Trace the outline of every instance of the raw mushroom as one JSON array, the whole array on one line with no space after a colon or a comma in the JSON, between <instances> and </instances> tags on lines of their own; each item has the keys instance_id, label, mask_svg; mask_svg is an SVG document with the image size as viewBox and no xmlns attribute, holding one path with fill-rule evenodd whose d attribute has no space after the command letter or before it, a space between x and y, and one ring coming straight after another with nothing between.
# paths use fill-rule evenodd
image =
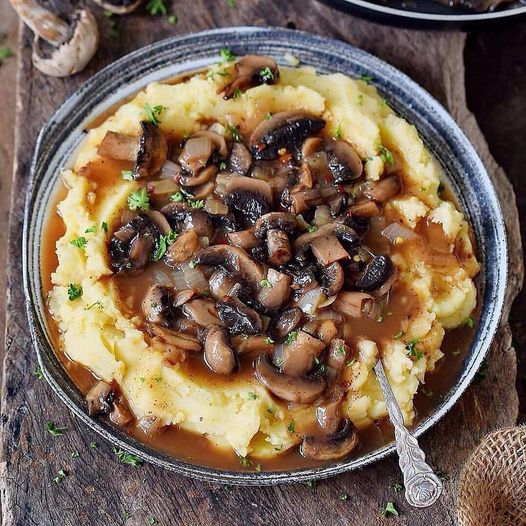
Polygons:
<instances>
[{"instance_id":1,"label":"raw mushroom","mask_svg":"<svg viewBox=\"0 0 526 526\"><path fill-rule=\"evenodd\" d=\"M271 364L267 353L263 353L258 356L255 365L255 376L257 380L276 396L284 400L295 403L306 404L310 403L317 399L323 392L327 385L325 379L319 375L296 377L289 376L281 373Z\"/></svg>"},{"instance_id":2,"label":"raw mushroom","mask_svg":"<svg viewBox=\"0 0 526 526\"><path fill-rule=\"evenodd\" d=\"M275 84L279 78L279 70L275 61L269 57L253 55L246 55L238 60L235 64L233 73L230 75L233 77L232 81L219 91L224 91L224 99L229 99L236 96L241 92L244 92L250 88L263 84Z\"/></svg>"},{"instance_id":3,"label":"raw mushroom","mask_svg":"<svg viewBox=\"0 0 526 526\"><path fill-rule=\"evenodd\" d=\"M207 333L204 345L204 353L205 361L212 371L218 374L225 375L232 373L236 367L237 362L235 353L232 348L228 340L228 336L223 328L216 326L212 326Z\"/></svg>"},{"instance_id":4,"label":"raw mushroom","mask_svg":"<svg viewBox=\"0 0 526 526\"><path fill-rule=\"evenodd\" d=\"M121 15L133 12L141 4L142 0L93 0L105 10L115 14Z\"/></svg>"},{"instance_id":5,"label":"raw mushroom","mask_svg":"<svg viewBox=\"0 0 526 526\"><path fill-rule=\"evenodd\" d=\"M301 148L304 140L318 132L325 126L325 120L304 112L290 111L275 113L269 120L262 121L255 129L250 138L250 147L253 157L257 160L271 160L277 158L282 150L291 153L297 154Z\"/></svg>"},{"instance_id":6,"label":"raw mushroom","mask_svg":"<svg viewBox=\"0 0 526 526\"><path fill-rule=\"evenodd\" d=\"M34 33L32 60L35 67L45 74L60 77L71 75L84 69L97 50L99 39L99 33L96 20L92 12L86 9L76 10L69 19L71 23L68 23L41 6L34 0L10 0L13 7L24 22ZM42 40L46 42L45 49L41 49Z\"/></svg>"},{"instance_id":7,"label":"raw mushroom","mask_svg":"<svg viewBox=\"0 0 526 526\"><path fill-rule=\"evenodd\" d=\"M300 447L301 454L306 458L318 460L333 460L343 458L352 452L358 444L358 434L356 429L349 419L344 419L343 424L340 430L323 438L311 436L306 436L303 441Z\"/></svg>"}]
</instances>

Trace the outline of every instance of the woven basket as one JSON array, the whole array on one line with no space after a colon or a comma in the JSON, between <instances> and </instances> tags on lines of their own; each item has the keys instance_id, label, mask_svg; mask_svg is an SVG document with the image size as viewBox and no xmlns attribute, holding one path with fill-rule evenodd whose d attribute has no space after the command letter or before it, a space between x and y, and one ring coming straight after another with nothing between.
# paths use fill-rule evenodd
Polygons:
<instances>
[{"instance_id":1,"label":"woven basket","mask_svg":"<svg viewBox=\"0 0 526 526\"><path fill-rule=\"evenodd\" d=\"M487 436L469 458L460 476L457 509L459 523L463 526L526 526L526 427L515 427L500 430Z\"/></svg>"}]
</instances>

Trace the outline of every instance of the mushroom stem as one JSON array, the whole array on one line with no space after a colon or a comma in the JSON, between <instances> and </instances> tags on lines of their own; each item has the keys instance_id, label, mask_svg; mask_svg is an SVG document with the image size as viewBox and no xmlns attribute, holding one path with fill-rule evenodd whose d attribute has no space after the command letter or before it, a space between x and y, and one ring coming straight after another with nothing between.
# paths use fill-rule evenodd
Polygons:
<instances>
[{"instance_id":1,"label":"mushroom stem","mask_svg":"<svg viewBox=\"0 0 526 526\"><path fill-rule=\"evenodd\" d=\"M10 0L12 6L28 27L38 36L54 46L59 46L70 38L72 32L70 26L64 21L53 13L42 7L34 0Z\"/></svg>"}]
</instances>

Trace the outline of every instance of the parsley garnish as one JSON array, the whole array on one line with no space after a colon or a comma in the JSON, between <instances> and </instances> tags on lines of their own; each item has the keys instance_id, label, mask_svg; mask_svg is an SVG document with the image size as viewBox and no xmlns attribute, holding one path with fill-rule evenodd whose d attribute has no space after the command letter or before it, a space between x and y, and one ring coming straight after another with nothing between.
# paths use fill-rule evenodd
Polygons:
<instances>
[{"instance_id":1,"label":"parsley garnish","mask_svg":"<svg viewBox=\"0 0 526 526\"><path fill-rule=\"evenodd\" d=\"M63 469L62 469L58 471L57 476L53 478L53 481L58 484L59 483L61 483L67 475Z\"/></svg>"},{"instance_id":2,"label":"parsley garnish","mask_svg":"<svg viewBox=\"0 0 526 526\"><path fill-rule=\"evenodd\" d=\"M317 231L318 229L318 227L314 225L310 226L309 226L307 230L308 230L309 233L313 233Z\"/></svg>"},{"instance_id":3,"label":"parsley garnish","mask_svg":"<svg viewBox=\"0 0 526 526\"><path fill-rule=\"evenodd\" d=\"M228 123L225 125L227 131L231 134L232 138L235 142L241 142L242 138L239 129L236 125L232 125Z\"/></svg>"},{"instance_id":4,"label":"parsley garnish","mask_svg":"<svg viewBox=\"0 0 526 526\"><path fill-rule=\"evenodd\" d=\"M337 349L338 353L343 354L341 355L346 355L346 351L344 346L343 345L339 345Z\"/></svg>"},{"instance_id":5,"label":"parsley garnish","mask_svg":"<svg viewBox=\"0 0 526 526\"><path fill-rule=\"evenodd\" d=\"M120 462L130 465L137 468L141 466L143 462L140 458L133 454L125 451L121 449L114 448L112 448L115 455L116 455Z\"/></svg>"},{"instance_id":6,"label":"parsley garnish","mask_svg":"<svg viewBox=\"0 0 526 526\"><path fill-rule=\"evenodd\" d=\"M350 497L348 494L344 493L339 495L339 499L343 501L348 501Z\"/></svg>"},{"instance_id":7,"label":"parsley garnish","mask_svg":"<svg viewBox=\"0 0 526 526\"><path fill-rule=\"evenodd\" d=\"M108 226L106 222L102 222L101 225L102 230L106 233L108 232Z\"/></svg>"},{"instance_id":8,"label":"parsley garnish","mask_svg":"<svg viewBox=\"0 0 526 526\"><path fill-rule=\"evenodd\" d=\"M251 460L246 457L240 457L240 464L245 467L249 467L252 463Z\"/></svg>"},{"instance_id":9,"label":"parsley garnish","mask_svg":"<svg viewBox=\"0 0 526 526\"><path fill-rule=\"evenodd\" d=\"M195 268L197 264L194 260L190 260L188 264L188 266L192 269L194 269Z\"/></svg>"},{"instance_id":10,"label":"parsley garnish","mask_svg":"<svg viewBox=\"0 0 526 526\"><path fill-rule=\"evenodd\" d=\"M85 233L92 233L96 232L97 227L95 226L97 225L94 225L85 230Z\"/></svg>"},{"instance_id":11,"label":"parsley garnish","mask_svg":"<svg viewBox=\"0 0 526 526\"><path fill-rule=\"evenodd\" d=\"M71 244L82 250L84 250L87 243L87 239L85 237L81 236L71 240L70 243Z\"/></svg>"},{"instance_id":12,"label":"parsley garnish","mask_svg":"<svg viewBox=\"0 0 526 526\"><path fill-rule=\"evenodd\" d=\"M273 338L267 337L264 339L264 343L268 345L273 344L274 342Z\"/></svg>"},{"instance_id":13,"label":"parsley garnish","mask_svg":"<svg viewBox=\"0 0 526 526\"><path fill-rule=\"evenodd\" d=\"M350 360L346 363L347 368L348 367L352 367L356 361L356 359L354 358Z\"/></svg>"},{"instance_id":14,"label":"parsley garnish","mask_svg":"<svg viewBox=\"0 0 526 526\"><path fill-rule=\"evenodd\" d=\"M34 372L34 375L40 380L44 380L44 378L42 370L39 365L37 367Z\"/></svg>"},{"instance_id":15,"label":"parsley garnish","mask_svg":"<svg viewBox=\"0 0 526 526\"><path fill-rule=\"evenodd\" d=\"M182 202L186 201L191 208L199 209L204 208L205 204L205 200L192 200L194 196L188 192L183 189L177 192L170 197L170 200L174 202Z\"/></svg>"},{"instance_id":16,"label":"parsley garnish","mask_svg":"<svg viewBox=\"0 0 526 526\"><path fill-rule=\"evenodd\" d=\"M226 0L227 4L228 7L230 8L234 8L236 5L236 0Z\"/></svg>"},{"instance_id":17,"label":"parsley garnish","mask_svg":"<svg viewBox=\"0 0 526 526\"><path fill-rule=\"evenodd\" d=\"M79 284L70 283L67 290L69 301L73 301L81 297L83 292L82 288Z\"/></svg>"},{"instance_id":18,"label":"parsley garnish","mask_svg":"<svg viewBox=\"0 0 526 526\"><path fill-rule=\"evenodd\" d=\"M121 174L122 179L129 181L133 181L134 179L133 175L133 171L129 170L123 170L122 169Z\"/></svg>"},{"instance_id":19,"label":"parsley garnish","mask_svg":"<svg viewBox=\"0 0 526 526\"><path fill-rule=\"evenodd\" d=\"M164 0L149 0L149 1L146 5L146 9L150 15L154 16L157 15L166 15L168 10L164 2Z\"/></svg>"},{"instance_id":20,"label":"parsley garnish","mask_svg":"<svg viewBox=\"0 0 526 526\"><path fill-rule=\"evenodd\" d=\"M396 493L398 493L402 491L403 487L403 485L395 482L390 484L390 489Z\"/></svg>"},{"instance_id":21,"label":"parsley garnish","mask_svg":"<svg viewBox=\"0 0 526 526\"><path fill-rule=\"evenodd\" d=\"M462 323L463 326L468 326L466 327L473 328L474 326L474 320L472 316L467 317Z\"/></svg>"},{"instance_id":22,"label":"parsley garnish","mask_svg":"<svg viewBox=\"0 0 526 526\"><path fill-rule=\"evenodd\" d=\"M230 49L226 48L221 48L220 53L221 63L234 61L236 58L236 56Z\"/></svg>"},{"instance_id":23,"label":"parsley garnish","mask_svg":"<svg viewBox=\"0 0 526 526\"><path fill-rule=\"evenodd\" d=\"M149 522L149 524L153 525L158 523L157 522L157 521L155 517L150 517Z\"/></svg>"},{"instance_id":24,"label":"parsley garnish","mask_svg":"<svg viewBox=\"0 0 526 526\"><path fill-rule=\"evenodd\" d=\"M255 400L259 397L258 396L254 391L253 393L252 391L248 393L248 398L251 400Z\"/></svg>"},{"instance_id":25,"label":"parsley garnish","mask_svg":"<svg viewBox=\"0 0 526 526\"><path fill-rule=\"evenodd\" d=\"M395 507L394 503L390 501L389 501L381 511L380 513L385 517L389 514L393 516L398 516L399 514Z\"/></svg>"},{"instance_id":26,"label":"parsley garnish","mask_svg":"<svg viewBox=\"0 0 526 526\"><path fill-rule=\"evenodd\" d=\"M422 394L423 394L428 397L432 397L433 395L433 391L429 389L423 387L421 390Z\"/></svg>"},{"instance_id":27,"label":"parsley garnish","mask_svg":"<svg viewBox=\"0 0 526 526\"><path fill-rule=\"evenodd\" d=\"M52 422L47 422L47 429L50 434L55 437L64 435L68 428L64 427L58 427Z\"/></svg>"},{"instance_id":28,"label":"parsley garnish","mask_svg":"<svg viewBox=\"0 0 526 526\"><path fill-rule=\"evenodd\" d=\"M173 14L167 18L168 23L172 25L175 25L177 23L178 19L177 15Z\"/></svg>"},{"instance_id":29,"label":"parsley garnish","mask_svg":"<svg viewBox=\"0 0 526 526\"><path fill-rule=\"evenodd\" d=\"M242 94L243 93L240 88L236 88L233 93L232 96L233 99L235 99L239 98Z\"/></svg>"},{"instance_id":30,"label":"parsley garnish","mask_svg":"<svg viewBox=\"0 0 526 526\"><path fill-rule=\"evenodd\" d=\"M161 234L156 244L156 247L152 256L152 261L159 261L165 254L169 245L175 241L177 237L177 233L171 229L170 232L165 236Z\"/></svg>"},{"instance_id":31,"label":"parsley garnish","mask_svg":"<svg viewBox=\"0 0 526 526\"><path fill-rule=\"evenodd\" d=\"M298 331L291 331L287 336L284 342L285 345L291 345L297 339L298 335Z\"/></svg>"},{"instance_id":32,"label":"parsley garnish","mask_svg":"<svg viewBox=\"0 0 526 526\"><path fill-rule=\"evenodd\" d=\"M226 162L222 161L221 161L219 165L219 169L222 171L224 171L226 168L227 167Z\"/></svg>"},{"instance_id":33,"label":"parsley garnish","mask_svg":"<svg viewBox=\"0 0 526 526\"><path fill-rule=\"evenodd\" d=\"M363 94L359 94L358 96L358 100L357 101L358 105L362 105L363 104L363 100L364 100Z\"/></svg>"},{"instance_id":34,"label":"parsley garnish","mask_svg":"<svg viewBox=\"0 0 526 526\"><path fill-rule=\"evenodd\" d=\"M269 112L267 112L264 117L264 120L270 120L272 116L273 115Z\"/></svg>"},{"instance_id":35,"label":"parsley garnish","mask_svg":"<svg viewBox=\"0 0 526 526\"><path fill-rule=\"evenodd\" d=\"M395 160L391 152L383 145L379 147L378 154L380 156L384 163L386 163L390 165L394 165L395 164Z\"/></svg>"},{"instance_id":36,"label":"parsley garnish","mask_svg":"<svg viewBox=\"0 0 526 526\"><path fill-rule=\"evenodd\" d=\"M332 136L334 138L332 139L339 140L341 137L341 127L339 123L338 125L334 132Z\"/></svg>"},{"instance_id":37,"label":"parsley garnish","mask_svg":"<svg viewBox=\"0 0 526 526\"><path fill-rule=\"evenodd\" d=\"M174 202L181 202L185 200L185 198L183 194L179 191L178 191L170 197L170 200Z\"/></svg>"},{"instance_id":38,"label":"parsley garnish","mask_svg":"<svg viewBox=\"0 0 526 526\"><path fill-rule=\"evenodd\" d=\"M375 79L370 75L368 74L361 74L359 78L359 80L361 80L367 83L368 84Z\"/></svg>"},{"instance_id":39,"label":"parsley garnish","mask_svg":"<svg viewBox=\"0 0 526 526\"><path fill-rule=\"evenodd\" d=\"M72 452L71 453L71 457L74 458L79 458L80 455L78 451L74 451Z\"/></svg>"},{"instance_id":40,"label":"parsley garnish","mask_svg":"<svg viewBox=\"0 0 526 526\"><path fill-rule=\"evenodd\" d=\"M452 354L455 356L459 355L461 351L459 350L454 350L456 351L452 351Z\"/></svg>"},{"instance_id":41,"label":"parsley garnish","mask_svg":"<svg viewBox=\"0 0 526 526\"><path fill-rule=\"evenodd\" d=\"M205 204L205 201L203 200L188 200L188 204L189 204L191 208L200 209L204 208Z\"/></svg>"},{"instance_id":42,"label":"parsley garnish","mask_svg":"<svg viewBox=\"0 0 526 526\"><path fill-rule=\"evenodd\" d=\"M97 449L98 448L98 444L96 442L92 441L90 444L90 447L94 449Z\"/></svg>"},{"instance_id":43,"label":"parsley garnish","mask_svg":"<svg viewBox=\"0 0 526 526\"><path fill-rule=\"evenodd\" d=\"M408 352L410 356L415 357L419 359L423 357L423 353L422 352L417 350L416 346L419 342L419 338L415 338L406 343L405 348Z\"/></svg>"},{"instance_id":44,"label":"parsley garnish","mask_svg":"<svg viewBox=\"0 0 526 526\"><path fill-rule=\"evenodd\" d=\"M273 82L275 79L273 71L268 66L260 70L259 75L261 79L265 82Z\"/></svg>"},{"instance_id":45,"label":"parsley garnish","mask_svg":"<svg viewBox=\"0 0 526 526\"><path fill-rule=\"evenodd\" d=\"M0 49L0 65L2 65L3 61L7 58L14 56L14 55L13 51L9 48L4 48Z\"/></svg>"},{"instance_id":46,"label":"parsley garnish","mask_svg":"<svg viewBox=\"0 0 526 526\"><path fill-rule=\"evenodd\" d=\"M295 433L295 425L294 420L291 420L288 425L287 428L288 432L291 433Z\"/></svg>"},{"instance_id":47,"label":"parsley garnish","mask_svg":"<svg viewBox=\"0 0 526 526\"><path fill-rule=\"evenodd\" d=\"M302 484L312 489L316 488L317 482L313 480L309 480L302 483Z\"/></svg>"},{"instance_id":48,"label":"parsley garnish","mask_svg":"<svg viewBox=\"0 0 526 526\"><path fill-rule=\"evenodd\" d=\"M145 112L149 122L155 126L159 126L160 122L159 118L161 114L166 108L165 106L161 105L157 105L152 108L147 102L144 106L144 112Z\"/></svg>"},{"instance_id":49,"label":"parsley garnish","mask_svg":"<svg viewBox=\"0 0 526 526\"><path fill-rule=\"evenodd\" d=\"M96 305L101 311L103 308L103 306L100 300L99 300L85 307L84 310L88 311L95 307Z\"/></svg>"},{"instance_id":50,"label":"parsley garnish","mask_svg":"<svg viewBox=\"0 0 526 526\"><path fill-rule=\"evenodd\" d=\"M148 194L146 188L142 188L134 191L129 195L127 200L128 204L128 208L132 211L139 209L145 210L149 210L150 206Z\"/></svg>"},{"instance_id":51,"label":"parsley garnish","mask_svg":"<svg viewBox=\"0 0 526 526\"><path fill-rule=\"evenodd\" d=\"M273 284L269 281L271 280L266 279L262 279L261 281L260 279L259 285L264 288L272 288L273 286Z\"/></svg>"}]
</instances>

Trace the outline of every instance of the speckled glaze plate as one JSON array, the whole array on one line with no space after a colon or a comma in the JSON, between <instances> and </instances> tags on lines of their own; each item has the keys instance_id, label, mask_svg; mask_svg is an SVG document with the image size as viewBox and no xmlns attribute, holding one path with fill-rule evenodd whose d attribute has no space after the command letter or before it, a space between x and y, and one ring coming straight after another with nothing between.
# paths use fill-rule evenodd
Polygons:
<instances>
[{"instance_id":1,"label":"speckled glaze plate","mask_svg":"<svg viewBox=\"0 0 526 526\"><path fill-rule=\"evenodd\" d=\"M498 325L506 286L507 264L506 235L500 208L493 186L475 150L444 108L424 90L399 71L371 55L338 41L297 31L269 28L240 27L214 30L164 40L138 50L113 63L91 78L59 108L39 135L32 165L32 184L26 202L23 241L23 275L29 324L39 363L47 380L56 394L80 420L113 444L138 455L152 464L203 480L232 484L261 485L303 481L331 476L365 466L392 453L395 445L390 444L370 453L317 468L269 472L241 472L222 470L189 463L153 449L129 437L126 433L104 421L89 416L84 398L66 374L52 348L41 289L40 264L40 240L47 209L58 181L59 173L83 139L86 125L120 101L154 81L158 81L203 68L217 60L220 48L229 47L237 54L255 53L269 55L281 63L286 52L294 54L303 64L316 67L320 72L340 72L351 76L370 75L381 94L398 113L416 126L421 136L444 168L447 179L472 225L477 241L479 258L482 264L480 279L482 309L479 326L457 382L433 413L418 423L414 431L419 436L439 421L451 408L469 385L487 352Z\"/></svg>"}]
</instances>

